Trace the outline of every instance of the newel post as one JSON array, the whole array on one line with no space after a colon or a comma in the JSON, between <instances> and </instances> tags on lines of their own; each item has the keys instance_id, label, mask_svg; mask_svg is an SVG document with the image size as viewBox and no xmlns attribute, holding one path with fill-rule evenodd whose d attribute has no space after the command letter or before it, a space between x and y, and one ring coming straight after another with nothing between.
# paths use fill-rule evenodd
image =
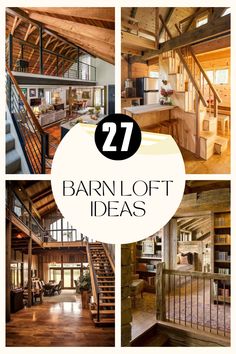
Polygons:
<instances>
[{"instance_id":1,"label":"newel post","mask_svg":"<svg viewBox=\"0 0 236 354\"><path fill-rule=\"evenodd\" d=\"M164 262L161 262L156 264L156 319L160 321L165 321L166 317L166 310L165 291L165 285L164 266Z\"/></svg>"}]
</instances>

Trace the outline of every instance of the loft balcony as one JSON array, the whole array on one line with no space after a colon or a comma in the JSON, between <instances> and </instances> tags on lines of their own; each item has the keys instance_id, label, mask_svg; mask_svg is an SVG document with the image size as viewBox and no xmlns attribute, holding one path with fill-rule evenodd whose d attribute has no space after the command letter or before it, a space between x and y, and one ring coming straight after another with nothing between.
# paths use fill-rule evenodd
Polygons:
<instances>
[{"instance_id":1,"label":"loft balcony","mask_svg":"<svg viewBox=\"0 0 236 354\"><path fill-rule=\"evenodd\" d=\"M42 46L31 43L15 35L9 34L6 43L6 63L16 78L19 84L38 84L38 80L40 79L40 84L44 85L51 84L69 85L70 84L84 85L88 86L96 84L96 67L90 64L93 62L93 57L71 44L67 44L63 41L57 40L57 48L55 45L49 48L46 42L42 40L44 44Z\"/></svg>"}]
</instances>

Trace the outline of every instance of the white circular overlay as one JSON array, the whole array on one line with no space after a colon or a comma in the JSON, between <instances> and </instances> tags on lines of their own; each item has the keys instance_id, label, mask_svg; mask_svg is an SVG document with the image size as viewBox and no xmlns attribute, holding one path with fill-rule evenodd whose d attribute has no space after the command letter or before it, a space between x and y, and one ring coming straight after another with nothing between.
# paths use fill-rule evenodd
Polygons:
<instances>
[{"instance_id":1,"label":"white circular overlay","mask_svg":"<svg viewBox=\"0 0 236 354\"><path fill-rule=\"evenodd\" d=\"M173 138L169 135L150 133L142 133L142 142L137 152L131 157L125 160L117 161L108 159L101 154L95 145L94 138L95 126L86 124L77 124L66 135L58 147L52 164L52 188L56 203L62 214L72 225L85 235L101 242L116 244L128 243L143 239L153 234L165 225L175 213L182 199L185 183L185 171L182 156Z\"/></svg>"}]
</instances>

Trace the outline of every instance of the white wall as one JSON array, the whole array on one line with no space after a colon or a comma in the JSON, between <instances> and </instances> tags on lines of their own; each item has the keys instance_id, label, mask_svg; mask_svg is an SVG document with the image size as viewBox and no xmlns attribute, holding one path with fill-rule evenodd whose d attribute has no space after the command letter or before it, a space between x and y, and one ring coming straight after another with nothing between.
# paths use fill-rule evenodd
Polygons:
<instances>
[{"instance_id":1,"label":"white wall","mask_svg":"<svg viewBox=\"0 0 236 354\"><path fill-rule=\"evenodd\" d=\"M97 58L96 61L96 81L98 86L101 86L111 84L115 84L115 66L106 62L102 60Z\"/></svg>"}]
</instances>

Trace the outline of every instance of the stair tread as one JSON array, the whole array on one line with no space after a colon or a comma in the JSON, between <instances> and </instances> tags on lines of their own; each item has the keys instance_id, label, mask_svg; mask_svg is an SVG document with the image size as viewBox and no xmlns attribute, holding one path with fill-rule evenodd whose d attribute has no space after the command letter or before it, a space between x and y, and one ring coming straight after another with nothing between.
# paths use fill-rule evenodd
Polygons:
<instances>
[{"instance_id":1,"label":"stair tread","mask_svg":"<svg viewBox=\"0 0 236 354\"><path fill-rule=\"evenodd\" d=\"M115 314L115 310L100 310L99 312L101 315L106 314ZM91 310L91 314L94 315L96 315L97 314L97 310Z\"/></svg>"},{"instance_id":2,"label":"stair tread","mask_svg":"<svg viewBox=\"0 0 236 354\"><path fill-rule=\"evenodd\" d=\"M8 151L6 155L6 172L9 173L15 173L20 170L21 170L21 161L20 157L18 153L15 149Z\"/></svg>"},{"instance_id":3,"label":"stair tread","mask_svg":"<svg viewBox=\"0 0 236 354\"><path fill-rule=\"evenodd\" d=\"M115 305L115 303L113 302L111 303L100 303L99 306L102 307L106 307L104 306L109 307L114 307Z\"/></svg>"}]
</instances>

